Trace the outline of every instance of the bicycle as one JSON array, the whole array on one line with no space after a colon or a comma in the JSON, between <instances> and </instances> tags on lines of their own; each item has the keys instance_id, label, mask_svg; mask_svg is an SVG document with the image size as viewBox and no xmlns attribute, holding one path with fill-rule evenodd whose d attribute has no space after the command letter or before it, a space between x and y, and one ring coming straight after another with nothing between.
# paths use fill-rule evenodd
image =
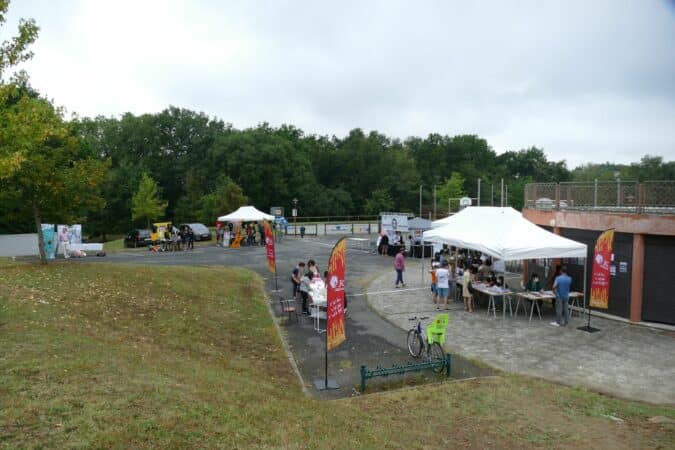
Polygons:
<instances>
[{"instance_id":1,"label":"bicycle","mask_svg":"<svg viewBox=\"0 0 675 450\"><path fill-rule=\"evenodd\" d=\"M412 357L417 358L421 355L423 350L426 350L426 354L428 359L445 360L445 353L440 343L434 340L430 345L421 325L421 320L429 319L427 317L414 317L409 319L409 321L417 320L417 325L409 330L407 336L407 344L409 352ZM433 368L434 373L439 373L443 371L445 367L441 365Z\"/></svg>"}]
</instances>

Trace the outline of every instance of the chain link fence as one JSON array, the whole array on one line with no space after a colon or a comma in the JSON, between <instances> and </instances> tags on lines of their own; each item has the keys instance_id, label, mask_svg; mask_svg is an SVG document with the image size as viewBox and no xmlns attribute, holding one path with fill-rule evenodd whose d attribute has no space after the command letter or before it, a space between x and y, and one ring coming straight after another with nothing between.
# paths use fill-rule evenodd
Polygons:
<instances>
[{"instance_id":1,"label":"chain link fence","mask_svg":"<svg viewBox=\"0 0 675 450\"><path fill-rule=\"evenodd\" d=\"M656 214L675 214L675 181L650 181L640 183L636 181L617 180L610 181L543 183L530 183L525 186L525 208L548 210L587 210L607 212L618 212Z\"/></svg>"}]
</instances>

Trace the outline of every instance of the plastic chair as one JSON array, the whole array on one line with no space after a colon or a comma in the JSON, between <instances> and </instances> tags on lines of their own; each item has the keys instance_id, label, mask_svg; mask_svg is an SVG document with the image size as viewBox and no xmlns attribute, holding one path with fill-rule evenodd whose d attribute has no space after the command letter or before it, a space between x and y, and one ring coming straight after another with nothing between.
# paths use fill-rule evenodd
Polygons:
<instances>
[{"instance_id":1,"label":"plastic chair","mask_svg":"<svg viewBox=\"0 0 675 450\"><path fill-rule=\"evenodd\" d=\"M430 344L437 342L442 346L445 341L445 335L446 331L449 321L449 313L441 313L436 316L431 324L427 326L426 330L428 342Z\"/></svg>"}]
</instances>

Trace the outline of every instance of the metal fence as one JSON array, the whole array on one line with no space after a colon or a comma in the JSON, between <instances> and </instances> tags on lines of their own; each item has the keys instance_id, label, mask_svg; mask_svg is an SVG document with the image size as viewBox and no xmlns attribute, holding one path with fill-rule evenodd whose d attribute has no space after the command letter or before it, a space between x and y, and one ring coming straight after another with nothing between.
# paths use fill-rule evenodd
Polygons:
<instances>
[{"instance_id":1,"label":"metal fence","mask_svg":"<svg viewBox=\"0 0 675 450\"><path fill-rule=\"evenodd\" d=\"M621 180L600 182L596 180L592 182L531 183L525 186L525 208L544 210L583 210L609 212L620 212L644 214L675 214L675 181L650 181L642 182Z\"/></svg>"}]
</instances>

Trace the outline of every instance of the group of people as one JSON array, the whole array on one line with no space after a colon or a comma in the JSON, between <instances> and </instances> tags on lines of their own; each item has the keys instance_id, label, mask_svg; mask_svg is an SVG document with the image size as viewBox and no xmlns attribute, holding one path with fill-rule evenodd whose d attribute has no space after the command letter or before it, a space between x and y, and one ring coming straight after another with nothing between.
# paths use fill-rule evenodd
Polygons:
<instances>
[{"instance_id":1,"label":"group of people","mask_svg":"<svg viewBox=\"0 0 675 450\"><path fill-rule=\"evenodd\" d=\"M263 246L266 244L264 223L262 222L253 222L243 223L235 231L235 225L231 222L226 224L219 222L216 225L216 240L218 246L229 247L239 234L241 245L248 246ZM280 241L281 237L280 226L274 221L272 225L276 241Z\"/></svg>"},{"instance_id":2,"label":"group of people","mask_svg":"<svg viewBox=\"0 0 675 450\"><path fill-rule=\"evenodd\" d=\"M430 272L432 297L438 311L443 304L447 310L449 306L448 299L453 294L459 275L462 279L462 294L465 311L474 313L474 291L472 287L472 283L482 282L491 287L507 288L503 275L497 276L493 266L493 260L488 256L465 249L444 246L440 252L435 254Z\"/></svg>"},{"instance_id":3,"label":"group of people","mask_svg":"<svg viewBox=\"0 0 675 450\"><path fill-rule=\"evenodd\" d=\"M395 255L399 254L400 249L405 247L403 237L400 231L394 231L391 237L389 235L386 231L382 231L378 236L376 241L376 245L377 251L379 255L386 256L392 253Z\"/></svg>"},{"instance_id":4,"label":"group of people","mask_svg":"<svg viewBox=\"0 0 675 450\"><path fill-rule=\"evenodd\" d=\"M568 326L570 318L569 295L571 290L572 278L568 275L566 266L562 265L557 265L555 270L549 279L546 287L552 291L555 297L554 301L555 303L556 320L550 323L553 326ZM543 290L539 277L537 273L533 273L530 278L525 287L526 290L532 292L538 292ZM541 300L537 301L541 304Z\"/></svg>"},{"instance_id":5,"label":"group of people","mask_svg":"<svg viewBox=\"0 0 675 450\"><path fill-rule=\"evenodd\" d=\"M297 301L299 296L301 301L303 315L310 315L309 309L314 300L315 292L312 285L318 285L320 289L324 289L326 280L328 276L328 271L324 271L322 276L314 259L310 259L306 264L301 261L294 267L291 273L292 291L293 298ZM343 299L344 303L343 305L345 313L347 310L347 298L345 293Z\"/></svg>"},{"instance_id":6,"label":"group of people","mask_svg":"<svg viewBox=\"0 0 675 450\"><path fill-rule=\"evenodd\" d=\"M155 252L181 251L186 250L193 250L195 238L194 232L191 227L184 225L177 229L171 224L165 230L162 238L158 244L150 246L150 251Z\"/></svg>"},{"instance_id":7,"label":"group of people","mask_svg":"<svg viewBox=\"0 0 675 450\"><path fill-rule=\"evenodd\" d=\"M437 310L441 309L442 304L449 309L448 299L453 292L457 283L457 277L462 276L462 294L465 311L474 313L474 290L471 284L481 282L490 287L508 288L503 275L496 276L496 272L504 272L503 261L495 260L488 256L472 251L444 246L443 250L434 256L431 271L431 284L432 298ZM552 291L555 297L556 320L550 324L556 326L566 326L569 322L570 315L569 304L569 297L572 281L565 266L557 265L555 271L549 279L546 287ZM538 274L533 273L524 287L526 291L538 292L543 290Z\"/></svg>"}]
</instances>

